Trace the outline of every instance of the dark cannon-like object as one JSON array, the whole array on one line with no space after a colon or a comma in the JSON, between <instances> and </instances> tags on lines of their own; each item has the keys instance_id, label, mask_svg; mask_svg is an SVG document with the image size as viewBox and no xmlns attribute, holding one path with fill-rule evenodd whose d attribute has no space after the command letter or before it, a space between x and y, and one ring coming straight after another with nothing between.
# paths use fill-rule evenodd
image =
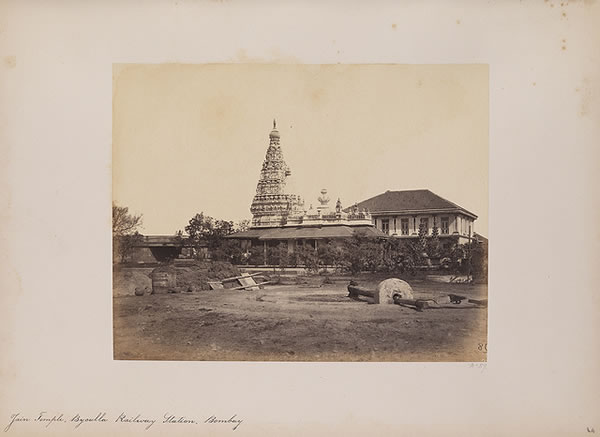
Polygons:
<instances>
[{"instance_id":1,"label":"dark cannon-like object","mask_svg":"<svg viewBox=\"0 0 600 437\"><path fill-rule=\"evenodd\" d=\"M348 297L359 301L359 296L371 298L377 304L394 304L411 307L419 311L429 308L448 308L454 305L444 306L443 303L459 304L463 301L466 301L474 307L487 307L487 299L478 300L452 294L448 296L437 299L415 299L412 293L412 289L408 283L396 278L392 278L380 282L376 289L372 290L359 286L356 282L352 281L348 286Z\"/></svg>"},{"instance_id":2,"label":"dark cannon-like object","mask_svg":"<svg viewBox=\"0 0 600 437\"><path fill-rule=\"evenodd\" d=\"M391 278L380 282L375 290L370 290L360 286L353 281L352 281L348 287L349 297L357 300L359 296L363 296L372 298L376 304L395 304L395 299L404 299L413 300L413 291L410 285L406 282L396 278Z\"/></svg>"}]
</instances>

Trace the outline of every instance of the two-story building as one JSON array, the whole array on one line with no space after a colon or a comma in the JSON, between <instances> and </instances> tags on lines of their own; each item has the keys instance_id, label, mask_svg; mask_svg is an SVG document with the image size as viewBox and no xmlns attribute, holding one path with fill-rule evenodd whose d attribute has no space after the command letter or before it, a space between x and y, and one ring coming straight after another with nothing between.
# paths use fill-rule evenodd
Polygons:
<instances>
[{"instance_id":1,"label":"two-story building","mask_svg":"<svg viewBox=\"0 0 600 437\"><path fill-rule=\"evenodd\" d=\"M418 190L389 191L358 203L352 207L362 211L366 210L370 213L373 222L377 229L390 236L400 238L418 238L420 230L426 235L432 236L435 227L443 245L458 243L462 244L470 242L474 234L474 221L478 218L475 214L450 201L445 199L426 189Z\"/></svg>"}]
</instances>

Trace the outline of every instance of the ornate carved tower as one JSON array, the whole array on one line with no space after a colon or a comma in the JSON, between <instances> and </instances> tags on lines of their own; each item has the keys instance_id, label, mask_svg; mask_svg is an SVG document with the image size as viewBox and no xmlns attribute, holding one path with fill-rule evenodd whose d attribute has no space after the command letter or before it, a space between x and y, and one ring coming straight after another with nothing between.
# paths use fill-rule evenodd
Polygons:
<instances>
[{"instance_id":1,"label":"ornate carved tower","mask_svg":"<svg viewBox=\"0 0 600 437\"><path fill-rule=\"evenodd\" d=\"M299 196L286 192L286 178L292 174L284 160L280 144L280 135L276 128L276 121L273 119L273 130L269 133L270 142L261 171L255 195L250 209L253 215L252 227L282 226L287 222L287 217L301 211L303 205Z\"/></svg>"}]
</instances>

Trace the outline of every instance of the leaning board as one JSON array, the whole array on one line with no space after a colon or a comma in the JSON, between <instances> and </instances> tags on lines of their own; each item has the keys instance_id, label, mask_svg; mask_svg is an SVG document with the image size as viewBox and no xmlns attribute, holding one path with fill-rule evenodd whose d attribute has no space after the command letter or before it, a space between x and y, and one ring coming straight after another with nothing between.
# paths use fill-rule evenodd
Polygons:
<instances>
[{"instance_id":1,"label":"leaning board","mask_svg":"<svg viewBox=\"0 0 600 437\"><path fill-rule=\"evenodd\" d=\"M253 277L246 273L244 273L241 277L237 279L241 286L246 289L249 290L258 290L259 288L256 283Z\"/></svg>"}]
</instances>

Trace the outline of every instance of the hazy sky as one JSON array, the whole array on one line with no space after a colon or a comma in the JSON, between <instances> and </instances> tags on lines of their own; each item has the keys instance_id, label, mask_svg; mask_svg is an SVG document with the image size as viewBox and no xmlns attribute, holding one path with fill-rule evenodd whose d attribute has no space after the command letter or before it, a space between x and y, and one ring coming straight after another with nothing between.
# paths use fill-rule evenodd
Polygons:
<instances>
[{"instance_id":1,"label":"hazy sky","mask_svg":"<svg viewBox=\"0 0 600 437\"><path fill-rule=\"evenodd\" d=\"M272 120L276 117L284 157L292 172L291 189L305 198L306 206L316 205L320 189L327 188L333 204L339 196L344 207L389 190L426 188L478 215L474 231L488 235L488 68L484 65L319 65L219 64L195 65L164 64L160 65L118 65L114 66L113 125L113 198L118 204L144 216L142 234L171 234L184 227L194 214L201 212L217 218L237 221L251 216L249 209L269 142Z\"/></svg>"}]
</instances>

